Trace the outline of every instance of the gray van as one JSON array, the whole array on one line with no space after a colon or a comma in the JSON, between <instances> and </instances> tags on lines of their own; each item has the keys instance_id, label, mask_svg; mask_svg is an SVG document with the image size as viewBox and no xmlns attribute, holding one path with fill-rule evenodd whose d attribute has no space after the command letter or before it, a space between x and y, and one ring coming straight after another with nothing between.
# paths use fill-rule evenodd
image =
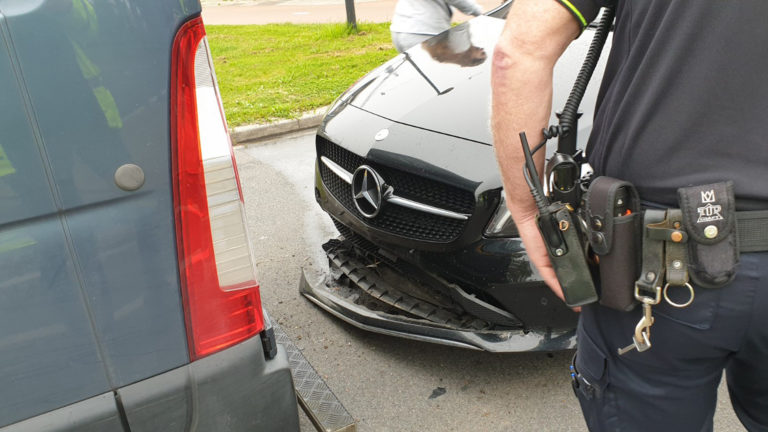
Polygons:
<instances>
[{"instance_id":1,"label":"gray van","mask_svg":"<svg viewBox=\"0 0 768 432\"><path fill-rule=\"evenodd\" d=\"M297 402L284 348L275 344L268 317L263 313L247 234L239 182L197 0L0 0L0 431L163 431L298 430Z\"/></svg>"}]
</instances>

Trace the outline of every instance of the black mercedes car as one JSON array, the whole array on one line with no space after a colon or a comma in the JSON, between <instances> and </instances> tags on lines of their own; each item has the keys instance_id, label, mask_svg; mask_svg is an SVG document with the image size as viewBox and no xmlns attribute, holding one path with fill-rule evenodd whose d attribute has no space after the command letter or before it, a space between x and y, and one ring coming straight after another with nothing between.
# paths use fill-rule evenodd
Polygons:
<instances>
[{"instance_id":1,"label":"black mercedes car","mask_svg":"<svg viewBox=\"0 0 768 432\"><path fill-rule=\"evenodd\" d=\"M332 219L341 235L323 246L330 262L330 274L319 276L305 270L301 292L320 307L347 322L367 330L419 340L496 352L569 349L575 346L574 331L578 316L545 286L527 256L505 205L490 129L490 58L504 23L508 3L488 14L456 26L394 58L359 80L333 103L316 134L316 201ZM556 67L553 106L563 106L594 33L589 29L573 43ZM582 105L584 113L579 129L579 143L583 145L591 128L592 111L603 66L601 62Z\"/></svg>"}]
</instances>

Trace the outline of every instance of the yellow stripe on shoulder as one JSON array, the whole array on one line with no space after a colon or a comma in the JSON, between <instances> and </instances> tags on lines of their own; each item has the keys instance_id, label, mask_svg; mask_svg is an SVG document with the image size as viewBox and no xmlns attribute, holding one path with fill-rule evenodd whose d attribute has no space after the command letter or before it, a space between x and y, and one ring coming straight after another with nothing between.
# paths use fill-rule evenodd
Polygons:
<instances>
[{"instance_id":1,"label":"yellow stripe on shoulder","mask_svg":"<svg viewBox=\"0 0 768 432\"><path fill-rule=\"evenodd\" d=\"M586 20L579 10L568 0L559 0L562 4L568 8L579 20L581 24L582 28L586 28L588 24Z\"/></svg>"}]
</instances>

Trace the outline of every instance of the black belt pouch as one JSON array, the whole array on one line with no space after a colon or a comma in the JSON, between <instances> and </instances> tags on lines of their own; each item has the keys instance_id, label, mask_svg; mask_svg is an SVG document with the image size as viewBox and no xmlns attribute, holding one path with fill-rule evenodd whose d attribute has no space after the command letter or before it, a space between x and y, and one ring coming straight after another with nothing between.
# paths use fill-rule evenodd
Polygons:
<instances>
[{"instance_id":1,"label":"black belt pouch","mask_svg":"<svg viewBox=\"0 0 768 432\"><path fill-rule=\"evenodd\" d=\"M639 273L639 253L642 215L638 193L631 183L613 178L601 176L593 180L588 191L586 201L586 218L589 229L589 242L594 253L598 256L600 280L600 305L623 311L631 310L636 304L634 296L634 285Z\"/></svg>"},{"instance_id":2,"label":"black belt pouch","mask_svg":"<svg viewBox=\"0 0 768 432\"><path fill-rule=\"evenodd\" d=\"M719 288L730 282L735 276L739 258L738 238L736 231L735 202L732 181L688 187L678 189L679 204L683 213L684 226L690 237L688 244L688 265L691 278L699 286L706 288Z\"/></svg>"}]
</instances>

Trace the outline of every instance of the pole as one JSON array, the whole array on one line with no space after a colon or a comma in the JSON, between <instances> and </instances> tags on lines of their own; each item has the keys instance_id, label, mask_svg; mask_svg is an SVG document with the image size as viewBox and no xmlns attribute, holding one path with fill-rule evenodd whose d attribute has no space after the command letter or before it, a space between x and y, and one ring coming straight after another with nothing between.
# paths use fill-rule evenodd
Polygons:
<instances>
[{"instance_id":1,"label":"pole","mask_svg":"<svg viewBox=\"0 0 768 432\"><path fill-rule=\"evenodd\" d=\"M357 30L356 19L355 9L354 4L354 0L345 0L346 13L347 19L347 24L356 30Z\"/></svg>"}]
</instances>

